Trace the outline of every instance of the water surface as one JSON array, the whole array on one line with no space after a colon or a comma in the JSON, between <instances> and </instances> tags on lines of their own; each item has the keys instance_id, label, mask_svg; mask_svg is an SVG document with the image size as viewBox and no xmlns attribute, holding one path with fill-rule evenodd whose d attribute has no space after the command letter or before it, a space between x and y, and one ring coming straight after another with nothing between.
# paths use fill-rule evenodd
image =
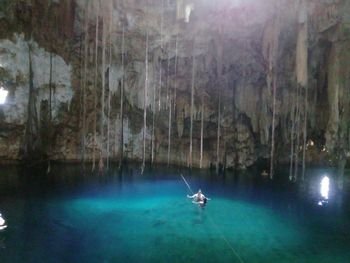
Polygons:
<instances>
[{"instance_id":1,"label":"water surface","mask_svg":"<svg viewBox=\"0 0 350 263\"><path fill-rule=\"evenodd\" d=\"M6 218L9 228L0 233L0 263L34 262L43 262L47 263L62 262L113 262L350 262L350 202L347 195L335 192L331 172L331 189L328 204L318 206L320 179L329 172L323 170L310 170L304 189L289 184L283 171L278 174L278 178L273 183L260 176L260 172L254 171L238 174L228 173L218 176L209 172L201 172L172 169L148 169L142 176L139 169L133 167L125 168L122 173L113 168L104 176L83 174L79 166L54 166L50 174L40 171L21 170L15 167L3 168L0 172L0 211ZM194 192L199 188L212 199L204 209L193 204L185 196L191 192L178 174L184 175Z\"/></svg>"}]
</instances>

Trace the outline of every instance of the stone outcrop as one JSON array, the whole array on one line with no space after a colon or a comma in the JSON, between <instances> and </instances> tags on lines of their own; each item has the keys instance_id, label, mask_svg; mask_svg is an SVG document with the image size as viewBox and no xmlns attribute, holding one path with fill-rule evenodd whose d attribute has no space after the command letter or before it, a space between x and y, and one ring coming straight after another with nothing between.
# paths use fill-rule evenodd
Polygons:
<instances>
[{"instance_id":1,"label":"stone outcrop","mask_svg":"<svg viewBox=\"0 0 350 263\"><path fill-rule=\"evenodd\" d=\"M118 160L122 148L127 159L141 160L143 148L143 107L147 108L146 155L150 161L153 141L156 162L167 163L169 106L173 108L172 114L170 164L187 165L189 157L191 111L193 113L193 166L199 166L201 133L202 99L204 95L203 168L219 162L226 167L245 168L254 164L258 159L270 159L272 134L275 142L274 153L277 162L301 162L304 147L307 163L338 163L336 158L345 159L349 150L349 88L350 4L345 0L273 1L179 0L175 1L155 0L142 2L134 0L116 0L100 1L68 0L53 1L43 0L28 0L5 1L0 10L0 84L10 92L5 105L0 105L0 147L2 160L19 160L25 158L26 138L28 118L28 99L30 80L29 62L31 58L38 131L35 135L39 142L40 154L38 158L71 161L102 159ZM146 44L148 44L148 92L144 101ZM120 114L120 96L122 87L124 91L124 113ZM191 85L194 78L194 102L191 110ZM123 148L120 144L120 129L123 120ZM315 158L315 153L328 154L328 158ZM218 121L221 139L217 140ZM219 160L216 152L219 141ZM220 119L218 114L220 93ZM150 40L146 43L146 31ZM313 140L313 146L305 144ZM195 60L194 76L192 64ZM123 34L125 43L122 50Z\"/></svg>"}]
</instances>

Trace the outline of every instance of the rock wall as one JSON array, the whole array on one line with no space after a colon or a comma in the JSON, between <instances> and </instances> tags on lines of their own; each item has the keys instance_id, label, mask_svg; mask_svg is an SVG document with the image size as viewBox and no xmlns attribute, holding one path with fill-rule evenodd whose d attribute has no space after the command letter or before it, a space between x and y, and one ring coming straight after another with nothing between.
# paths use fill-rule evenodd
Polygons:
<instances>
[{"instance_id":1,"label":"rock wall","mask_svg":"<svg viewBox=\"0 0 350 263\"><path fill-rule=\"evenodd\" d=\"M58 1L36 0L5 1L0 10L0 84L10 92L7 103L0 106L0 147L2 160L19 160L24 158L28 117L28 99L30 78L28 49L32 49L33 80L38 131L34 138L39 138L40 158L71 161L118 161L122 151L125 158L138 160L142 158L144 133L146 141L146 158L149 162L154 151L154 162L166 163L168 152L169 110L172 108L170 164L187 165L189 161L191 115L193 111L193 166L199 166L201 140L203 140L203 168L218 162L227 167L247 168L261 159L270 159L271 145L275 142L273 152L277 162L302 164L303 154L307 163L322 164L335 164L349 154L349 78L350 4L346 0L272 1L181 0L176 1L150 0L147 4L134 0L85 1L62 0ZM146 62L148 70L146 104L144 98ZM146 105L147 122L145 134L143 126L144 105ZM124 93L122 116L120 109L122 88ZM191 92L192 82L194 95L193 106L191 111ZM123 121L123 146L121 146L121 131ZM203 113L203 138L200 132ZM148 62L144 60L148 44ZM221 134L217 140L218 127Z\"/></svg>"}]
</instances>

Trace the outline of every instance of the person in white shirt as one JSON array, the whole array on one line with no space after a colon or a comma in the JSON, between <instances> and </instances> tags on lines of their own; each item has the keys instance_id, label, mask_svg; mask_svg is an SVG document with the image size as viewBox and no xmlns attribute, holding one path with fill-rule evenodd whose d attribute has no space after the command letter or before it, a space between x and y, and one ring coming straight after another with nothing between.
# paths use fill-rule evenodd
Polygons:
<instances>
[{"instance_id":1,"label":"person in white shirt","mask_svg":"<svg viewBox=\"0 0 350 263\"><path fill-rule=\"evenodd\" d=\"M197 193L191 196L189 195L187 195L187 197L193 199L193 202L201 204L207 204L205 203L209 200L211 200L205 196L202 192L200 188Z\"/></svg>"}]
</instances>

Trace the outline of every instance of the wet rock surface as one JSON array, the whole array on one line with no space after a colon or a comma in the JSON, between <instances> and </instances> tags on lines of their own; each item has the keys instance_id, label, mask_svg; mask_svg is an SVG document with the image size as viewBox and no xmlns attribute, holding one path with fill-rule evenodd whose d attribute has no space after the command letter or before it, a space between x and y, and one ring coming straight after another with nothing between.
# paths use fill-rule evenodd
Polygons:
<instances>
[{"instance_id":1,"label":"wet rock surface","mask_svg":"<svg viewBox=\"0 0 350 263\"><path fill-rule=\"evenodd\" d=\"M219 162L227 167L245 168L255 164L257 159L270 159L272 138L275 143L274 155L277 162L289 162L291 154L300 163L304 147L308 147L305 152L307 163L337 163L336 157L344 159L350 146L348 125L350 118L349 102L350 62L350 6L348 1L229 1L151 0L146 4L130 0L120 1L46 0L28 1L4 1L0 11L0 85L9 91L6 105L0 105L0 139L1 159L7 161L27 158L28 140L35 138L38 158L71 161L103 159L118 160L122 149L126 159L141 160L144 134L146 143L146 159L150 161L153 149L155 162L166 163L168 150L169 107L172 107L170 164L188 165L192 111L193 166L199 166L201 138L201 121L203 113L203 168ZM148 47L148 93L144 95L147 43ZM144 133L143 120L144 104L147 110L147 127ZM218 121L220 126L219 157L217 151ZM123 115L120 110L122 87L124 92ZM31 80L34 90L32 98L28 99ZM192 82L194 99L191 111L191 92ZM35 110L29 116L29 103ZM123 147L120 137L123 122ZM29 70L30 60L32 64L32 77ZM312 139L313 147L305 144ZM150 38L146 42L147 31Z\"/></svg>"}]
</instances>

